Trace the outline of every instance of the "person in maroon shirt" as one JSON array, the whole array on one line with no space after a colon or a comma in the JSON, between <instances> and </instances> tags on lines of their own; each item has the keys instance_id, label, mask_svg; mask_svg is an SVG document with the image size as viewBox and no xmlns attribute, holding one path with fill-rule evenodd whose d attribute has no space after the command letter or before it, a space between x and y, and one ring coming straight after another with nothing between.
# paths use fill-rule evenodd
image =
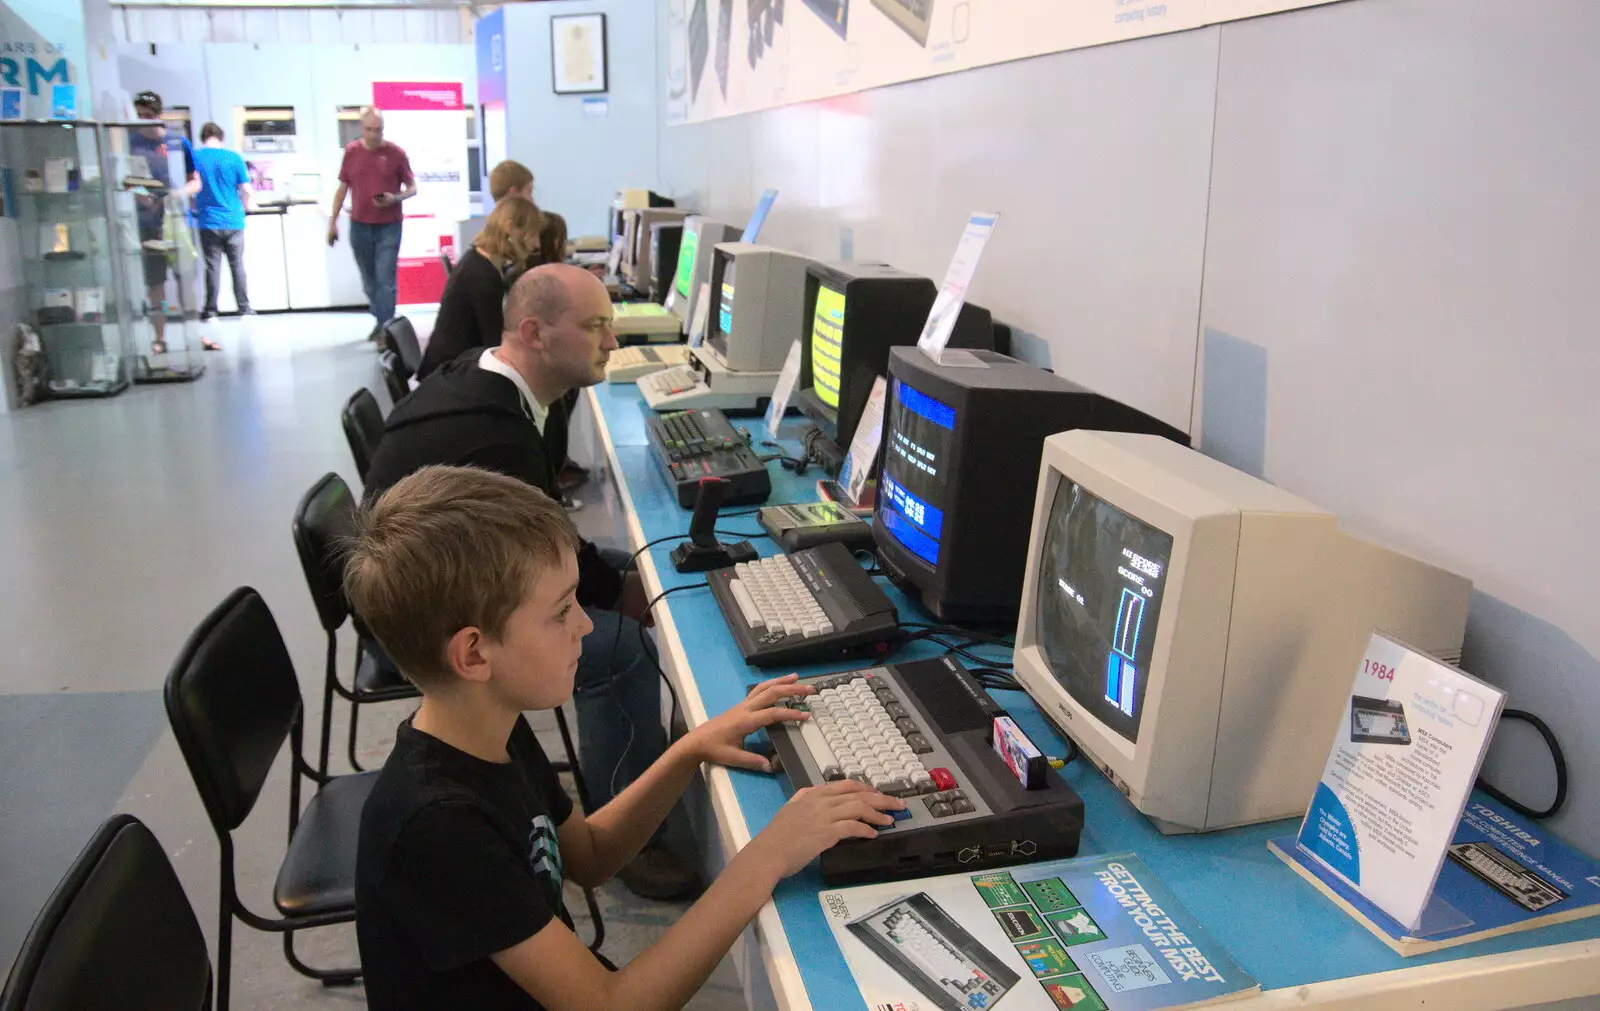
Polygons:
<instances>
[{"instance_id":1,"label":"person in maroon shirt","mask_svg":"<svg viewBox=\"0 0 1600 1011\"><path fill-rule=\"evenodd\" d=\"M329 225L328 240L330 247L338 242L338 216L349 193L351 224L350 240L370 309L377 323L373 333L393 316L395 310L397 259L403 220L402 202L418 192L405 150L383 139L384 121L377 109L369 107L361 114L362 138L345 147Z\"/></svg>"}]
</instances>

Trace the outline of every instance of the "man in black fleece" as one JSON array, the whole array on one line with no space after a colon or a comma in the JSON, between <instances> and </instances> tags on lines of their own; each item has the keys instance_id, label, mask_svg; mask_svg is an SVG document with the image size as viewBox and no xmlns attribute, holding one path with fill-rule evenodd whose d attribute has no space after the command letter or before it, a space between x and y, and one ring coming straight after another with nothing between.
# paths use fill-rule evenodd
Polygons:
<instances>
[{"instance_id":1,"label":"man in black fleece","mask_svg":"<svg viewBox=\"0 0 1600 1011\"><path fill-rule=\"evenodd\" d=\"M529 270L514 283L504 305L505 328L499 347L471 349L442 366L391 412L368 473L364 495L371 502L404 477L430 464L477 466L518 478L559 500L558 475L568 447L568 409L563 399L566 392L602 382L609 353L619 346L610 325L614 313L604 285L586 270L552 263ZM580 544L578 598L595 625L585 640L575 688L581 763L594 810L606 803L659 757L665 748L655 667L636 627L647 599L637 573L619 570L625 555L609 557L592 543ZM633 891L650 899L681 898L698 888L696 873L657 844L647 848L617 876Z\"/></svg>"}]
</instances>

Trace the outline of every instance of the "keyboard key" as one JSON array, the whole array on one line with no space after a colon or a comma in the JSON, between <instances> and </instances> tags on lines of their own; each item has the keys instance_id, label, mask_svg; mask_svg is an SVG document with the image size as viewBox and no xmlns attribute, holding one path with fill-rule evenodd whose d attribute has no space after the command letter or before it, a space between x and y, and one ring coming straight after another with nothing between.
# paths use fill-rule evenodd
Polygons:
<instances>
[{"instance_id":1,"label":"keyboard key","mask_svg":"<svg viewBox=\"0 0 1600 1011\"><path fill-rule=\"evenodd\" d=\"M929 799L927 803L928 810L933 817L938 818L949 817L954 813L950 804L942 801L936 801Z\"/></svg>"},{"instance_id":2,"label":"keyboard key","mask_svg":"<svg viewBox=\"0 0 1600 1011\"><path fill-rule=\"evenodd\" d=\"M906 734L905 741L915 754L925 754L930 753L934 750L922 734L917 733Z\"/></svg>"},{"instance_id":3,"label":"keyboard key","mask_svg":"<svg viewBox=\"0 0 1600 1011\"><path fill-rule=\"evenodd\" d=\"M974 805L968 800L964 798L950 801L950 808L953 814L958 814L971 813L975 810Z\"/></svg>"},{"instance_id":4,"label":"keyboard key","mask_svg":"<svg viewBox=\"0 0 1600 1011\"><path fill-rule=\"evenodd\" d=\"M766 622L741 579L733 578L728 585L731 593L745 621L753 627L762 628L766 627Z\"/></svg>"},{"instance_id":5,"label":"keyboard key","mask_svg":"<svg viewBox=\"0 0 1600 1011\"><path fill-rule=\"evenodd\" d=\"M917 724L912 720L908 718L896 719L894 725L901 734L906 735L910 735L918 733L919 729Z\"/></svg>"},{"instance_id":6,"label":"keyboard key","mask_svg":"<svg viewBox=\"0 0 1600 1011\"><path fill-rule=\"evenodd\" d=\"M951 790L957 788L957 782L948 768L938 767L929 770L934 783L942 790Z\"/></svg>"}]
</instances>

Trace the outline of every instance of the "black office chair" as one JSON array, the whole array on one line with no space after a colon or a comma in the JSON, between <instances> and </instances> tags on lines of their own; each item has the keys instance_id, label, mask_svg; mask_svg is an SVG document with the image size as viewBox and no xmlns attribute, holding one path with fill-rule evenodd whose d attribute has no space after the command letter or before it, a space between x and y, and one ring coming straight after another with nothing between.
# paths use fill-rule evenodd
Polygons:
<instances>
[{"instance_id":1,"label":"black office chair","mask_svg":"<svg viewBox=\"0 0 1600 1011\"><path fill-rule=\"evenodd\" d=\"M296 507L292 527L294 541L318 615L327 636L326 663L318 773L325 778L328 769L333 698L336 694L352 704L346 758L355 771L365 771L358 761L355 750L359 709L362 704L418 697L418 691L389 666L377 663L369 638L358 624L353 685L348 689L339 681L337 671L337 632L351 612L341 584L345 555L344 540L354 534L357 503L348 486L337 474L329 472L308 490Z\"/></svg>"},{"instance_id":2,"label":"black office chair","mask_svg":"<svg viewBox=\"0 0 1600 1011\"><path fill-rule=\"evenodd\" d=\"M379 353L379 365L386 388L390 396L392 406L399 404L411 391L398 356L393 351L386 349Z\"/></svg>"},{"instance_id":3,"label":"black office chair","mask_svg":"<svg viewBox=\"0 0 1600 1011\"><path fill-rule=\"evenodd\" d=\"M384 433L384 418L377 400L367 388L362 387L348 399L341 412L342 426L353 456L359 478L365 482L372 458Z\"/></svg>"},{"instance_id":4,"label":"black office chair","mask_svg":"<svg viewBox=\"0 0 1600 1011\"><path fill-rule=\"evenodd\" d=\"M307 966L295 955L293 940L296 930L353 922L356 851L361 810L378 773L322 778L302 757L304 711L293 663L270 610L257 592L244 586L234 591L203 620L188 639L166 680L164 698L170 724L218 839L220 849L217 1011L227 1011L229 1002L232 925L235 917L257 930L282 933L285 958L297 972L330 985L352 984L362 976L359 968L324 970ZM272 893L280 918L262 917L243 904L236 887L232 834L252 812L272 766L287 738L291 748L288 845ZM301 812L301 778L309 778L320 787Z\"/></svg>"},{"instance_id":5,"label":"black office chair","mask_svg":"<svg viewBox=\"0 0 1600 1011\"><path fill-rule=\"evenodd\" d=\"M414 328L408 318L403 316L395 316L382 326L382 339L385 347L395 353L399 360L403 378L408 380L415 375L422 362L422 350Z\"/></svg>"},{"instance_id":6,"label":"black office chair","mask_svg":"<svg viewBox=\"0 0 1600 1011\"><path fill-rule=\"evenodd\" d=\"M439 256L442 267L443 266L447 279L452 272L455 264L447 252L441 249Z\"/></svg>"},{"instance_id":7,"label":"black office chair","mask_svg":"<svg viewBox=\"0 0 1600 1011\"><path fill-rule=\"evenodd\" d=\"M171 1011L208 1011L211 1002L212 970L200 925L162 846L142 823L131 815L117 814L100 827L66 873L33 924L0 995L0 1011Z\"/></svg>"},{"instance_id":8,"label":"black office chair","mask_svg":"<svg viewBox=\"0 0 1600 1011\"><path fill-rule=\"evenodd\" d=\"M360 769L355 752L357 716L360 704L413 697L418 693L409 683L385 672L376 661L369 638L343 593L342 578L346 539L354 532L357 504L347 484L335 473L329 473L312 486L297 506L293 526L294 540L319 617L327 636L326 665L319 772L326 774L330 748L332 699L335 693L353 703L347 755L352 768ZM563 708L557 707L554 712L567 759L550 763L557 772L571 772L583 811L592 810L570 729ZM357 631L355 689L346 689L337 676L337 633L348 616ZM597 954L604 941L604 925L595 895L585 888L585 899L596 931L591 947Z\"/></svg>"}]
</instances>

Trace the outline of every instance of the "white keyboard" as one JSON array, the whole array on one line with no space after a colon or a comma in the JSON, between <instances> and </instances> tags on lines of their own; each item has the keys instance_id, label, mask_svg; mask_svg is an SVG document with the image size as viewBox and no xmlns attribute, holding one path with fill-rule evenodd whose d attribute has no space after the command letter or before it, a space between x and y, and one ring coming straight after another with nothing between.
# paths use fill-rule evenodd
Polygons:
<instances>
[{"instance_id":1,"label":"white keyboard","mask_svg":"<svg viewBox=\"0 0 1600 1011\"><path fill-rule=\"evenodd\" d=\"M704 384L698 372L687 364L683 364L657 371L639 380L640 388L659 397L670 396L694 390Z\"/></svg>"},{"instance_id":2,"label":"white keyboard","mask_svg":"<svg viewBox=\"0 0 1600 1011\"><path fill-rule=\"evenodd\" d=\"M777 555L734 566L736 579L730 582L729 587L746 621L753 627L808 637L832 633L836 628L786 555Z\"/></svg>"},{"instance_id":3,"label":"white keyboard","mask_svg":"<svg viewBox=\"0 0 1600 1011\"><path fill-rule=\"evenodd\" d=\"M634 346L621 348L611 353L606 368L606 380L612 383L628 383L669 368L686 366L690 359L689 350L681 345L663 345L659 346Z\"/></svg>"},{"instance_id":4,"label":"white keyboard","mask_svg":"<svg viewBox=\"0 0 1600 1011\"><path fill-rule=\"evenodd\" d=\"M802 739L826 779L851 778L869 783L878 791L899 796L937 792L940 788L918 752L931 753L932 749L913 720L903 717L897 721L866 679L858 679L839 687L825 689L806 701L812 718L799 724ZM959 813L971 813L974 805L962 794Z\"/></svg>"}]
</instances>

